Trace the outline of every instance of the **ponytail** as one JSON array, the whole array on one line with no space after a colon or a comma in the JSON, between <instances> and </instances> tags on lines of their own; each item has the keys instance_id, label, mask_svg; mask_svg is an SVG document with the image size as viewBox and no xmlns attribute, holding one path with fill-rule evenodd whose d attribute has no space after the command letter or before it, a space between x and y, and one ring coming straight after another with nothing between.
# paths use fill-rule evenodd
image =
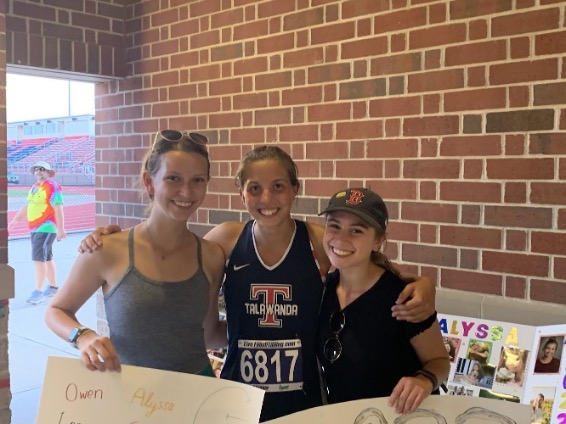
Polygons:
<instances>
[{"instance_id":1,"label":"ponytail","mask_svg":"<svg viewBox=\"0 0 566 424\"><path fill-rule=\"evenodd\" d=\"M406 277L402 276L398 268L380 251L373 251L371 255L371 259L374 264L392 273L406 283L410 283L414 281L414 278Z\"/></svg>"}]
</instances>

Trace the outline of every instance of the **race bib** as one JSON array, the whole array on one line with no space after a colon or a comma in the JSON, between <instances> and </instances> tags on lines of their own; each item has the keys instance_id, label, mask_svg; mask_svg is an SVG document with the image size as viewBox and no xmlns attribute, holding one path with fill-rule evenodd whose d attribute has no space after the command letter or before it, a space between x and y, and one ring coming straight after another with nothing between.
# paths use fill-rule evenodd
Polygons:
<instances>
[{"instance_id":1,"label":"race bib","mask_svg":"<svg viewBox=\"0 0 566 424\"><path fill-rule=\"evenodd\" d=\"M303 386L302 375L302 345L300 339L280 340L242 340L238 340L238 357L240 373L240 381L262 389L268 392L281 392L302 390Z\"/></svg>"}]
</instances>

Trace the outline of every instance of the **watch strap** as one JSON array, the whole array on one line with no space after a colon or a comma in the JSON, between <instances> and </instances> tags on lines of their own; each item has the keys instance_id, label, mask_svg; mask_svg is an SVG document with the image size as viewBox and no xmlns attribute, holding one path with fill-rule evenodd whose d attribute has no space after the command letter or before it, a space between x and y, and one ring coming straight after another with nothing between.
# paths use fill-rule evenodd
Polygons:
<instances>
[{"instance_id":1,"label":"watch strap","mask_svg":"<svg viewBox=\"0 0 566 424\"><path fill-rule=\"evenodd\" d=\"M431 382L433 387L431 392L433 392L439 388L438 380L435 374L425 369L420 369L414 373L414 377L421 376L425 377L427 379Z\"/></svg>"},{"instance_id":2,"label":"watch strap","mask_svg":"<svg viewBox=\"0 0 566 424\"><path fill-rule=\"evenodd\" d=\"M91 328L80 326L82 327L77 327L72 330L69 336L68 341L74 349L79 349L78 344L77 344L79 340L82 335L89 331L94 331L90 329Z\"/></svg>"}]
</instances>

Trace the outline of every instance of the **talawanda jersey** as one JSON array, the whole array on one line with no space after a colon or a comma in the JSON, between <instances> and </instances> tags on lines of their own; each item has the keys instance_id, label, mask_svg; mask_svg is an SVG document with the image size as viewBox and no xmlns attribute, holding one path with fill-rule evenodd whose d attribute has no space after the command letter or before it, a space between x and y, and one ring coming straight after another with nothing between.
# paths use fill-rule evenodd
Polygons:
<instances>
[{"instance_id":1,"label":"talawanda jersey","mask_svg":"<svg viewBox=\"0 0 566 424\"><path fill-rule=\"evenodd\" d=\"M321 391L315 348L318 315L323 288L323 278L310 241L306 224L301 221L295 221L296 229L287 251L277 265L269 266L264 264L256 249L253 236L254 221L249 221L244 228L227 262L223 288L226 305L226 317L228 325L228 350L221 376L227 379L253 385L266 391L260 420L265 421L322 404Z\"/></svg>"}]
</instances>

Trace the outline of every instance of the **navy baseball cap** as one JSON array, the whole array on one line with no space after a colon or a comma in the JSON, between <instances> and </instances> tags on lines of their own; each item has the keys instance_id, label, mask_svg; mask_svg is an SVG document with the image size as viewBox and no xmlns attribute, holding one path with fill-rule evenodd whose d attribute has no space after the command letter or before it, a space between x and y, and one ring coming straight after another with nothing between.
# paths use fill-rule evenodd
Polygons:
<instances>
[{"instance_id":1,"label":"navy baseball cap","mask_svg":"<svg viewBox=\"0 0 566 424\"><path fill-rule=\"evenodd\" d=\"M388 213L387 208L382 198L376 193L366 188L347 188L336 193L332 196L326 209L322 211L319 215L327 214L336 211L346 211L354 214L373 226L378 227L385 231L388 223Z\"/></svg>"}]
</instances>

